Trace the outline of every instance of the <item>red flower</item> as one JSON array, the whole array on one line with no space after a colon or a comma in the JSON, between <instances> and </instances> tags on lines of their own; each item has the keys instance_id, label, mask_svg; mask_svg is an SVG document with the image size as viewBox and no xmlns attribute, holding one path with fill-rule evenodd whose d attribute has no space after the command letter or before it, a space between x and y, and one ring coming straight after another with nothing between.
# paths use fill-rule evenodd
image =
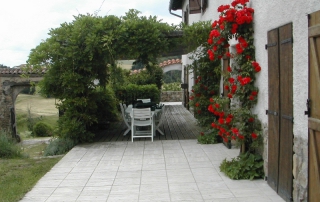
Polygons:
<instances>
[{"instance_id":1,"label":"red flower","mask_svg":"<svg viewBox=\"0 0 320 202\"><path fill-rule=\"evenodd\" d=\"M231 56L230 52L226 52L226 56L230 58ZM230 66L227 67L229 68ZM232 68L230 68L230 69L231 69Z\"/></svg>"},{"instance_id":2,"label":"red flower","mask_svg":"<svg viewBox=\"0 0 320 202\"><path fill-rule=\"evenodd\" d=\"M259 66L257 67L255 67L255 72L260 72L261 71L261 67Z\"/></svg>"},{"instance_id":3,"label":"red flower","mask_svg":"<svg viewBox=\"0 0 320 202\"><path fill-rule=\"evenodd\" d=\"M208 106L208 111L211 111L209 112L214 113L215 112L213 106L211 105Z\"/></svg>"},{"instance_id":4,"label":"red flower","mask_svg":"<svg viewBox=\"0 0 320 202\"><path fill-rule=\"evenodd\" d=\"M215 101L213 100L215 99L211 98L209 99L211 103Z\"/></svg>"},{"instance_id":5,"label":"red flower","mask_svg":"<svg viewBox=\"0 0 320 202\"><path fill-rule=\"evenodd\" d=\"M231 114L229 114L228 117L232 119L234 116Z\"/></svg>"},{"instance_id":6,"label":"red flower","mask_svg":"<svg viewBox=\"0 0 320 202\"><path fill-rule=\"evenodd\" d=\"M220 117L224 117L224 112L220 112L219 115Z\"/></svg>"},{"instance_id":7,"label":"red flower","mask_svg":"<svg viewBox=\"0 0 320 202\"><path fill-rule=\"evenodd\" d=\"M234 94L237 89L237 85L232 85L231 88L232 90L232 94L233 92Z\"/></svg>"},{"instance_id":8,"label":"red flower","mask_svg":"<svg viewBox=\"0 0 320 202\"><path fill-rule=\"evenodd\" d=\"M239 134L238 137L239 139L243 140L244 138L244 136Z\"/></svg>"},{"instance_id":9,"label":"red flower","mask_svg":"<svg viewBox=\"0 0 320 202\"><path fill-rule=\"evenodd\" d=\"M225 122L223 118L219 118L219 120L218 120L220 124L224 124L224 122Z\"/></svg>"},{"instance_id":10,"label":"red flower","mask_svg":"<svg viewBox=\"0 0 320 202\"><path fill-rule=\"evenodd\" d=\"M189 99L192 100L194 99L194 96L190 96Z\"/></svg>"},{"instance_id":11,"label":"red flower","mask_svg":"<svg viewBox=\"0 0 320 202\"><path fill-rule=\"evenodd\" d=\"M249 98L250 100L254 100L254 96L250 95Z\"/></svg>"},{"instance_id":12,"label":"red flower","mask_svg":"<svg viewBox=\"0 0 320 202\"><path fill-rule=\"evenodd\" d=\"M242 78L240 81L241 85L243 86L251 82L251 78L249 77L244 77L246 78Z\"/></svg>"},{"instance_id":13,"label":"red flower","mask_svg":"<svg viewBox=\"0 0 320 202\"><path fill-rule=\"evenodd\" d=\"M233 120L229 117L227 117L226 120L226 124L228 124Z\"/></svg>"},{"instance_id":14,"label":"red flower","mask_svg":"<svg viewBox=\"0 0 320 202\"><path fill-rule=\"evenodd\" d=\"M201 132L200 135L203 136L204 136L204 132Z\"/></svg>"},{"instance_id":15,"label":"red flower","mask_svg":"<svg viewBox=\"0 0 320 202\"><path fill-rule=\"evenodd\" d=\"M227 69L228 72L232 72L232 70L230 66L228 66Z\"/></svg>"},{"instance_id":16,"label":"red flower","mask_svg":"<svg viewBox=\"0 0 320 202\"><path fill-rule=\"evenodd\" d=\"M227 96L230 98L233 98L233 95L229 93Z\"/></svg>"},{"instance_id":17,"label":"red flower","mask_svg":"<svg viewBox=\"0 0 320 202\"><path fill-rule=\"evenodd\" d=\"M209 38L207 42L209 42L207 43L211 45L213 42L212 38Z\"/></svg>"},{"instance_id":18,"label":"red flower","mask_svg":"<svg viewBox=\"0 0 320 202\"><path fill-rule=\"evenodd\" d=\"M248 122L254 122L254 118L250 117L248 120Z\"/></svg>"},{"instance_id":19,"label":"red flower","mask_svg":"<svg viewBox=\"0 0 320 202\"><path fill-rule=\"evenodd\" d=\"M216 127L216 125L213 121L213 123L211 123L211 127L214 128Z\"/></svg>"},{"instance_id":20,"label":"red flower","mask_svg":"<svg viewBox=\"0 0 320 202\"><path fill-rule=\"evenodd\" d=\"M256 91L252 91L251 95L256 96L257 96L258 92Z\"/></svg>"},{"instance_id":21,"label":"red flower","mask_svg":"<svg viewBox=\"0 0 320 202\"><path fill-rule=\"evenodd\" d=\"M254 140L255 139L258 137L257 134L253 133L252 132L251 136Z\"/></svg>"},{"instance_id":22,"label":"red flower","mask_svg":"<svg viewBox=\"0 0 320 202\"><path fill-rule=\"evenodd\" d=\"M233 80L235 79L231 77L230 79L229 77L229 81L232 85L233 84L235 80Z\"/></svg>"},{"instance_id":23,"label":"red flower","mask_svg":"<svg viewBox=\"0 0 320 202\"><path fill-rule=\"evenodd\" d=\"M227 84L225 87L226 90L229 90L229 86Z\"/></svg>"},{"instance_id":24,"label":"red flower","mask_svg":"<svg viewBox=\"0 0 320 202\"><path fill-rule=\"evenodd\" d=\"M250 55L246 55L245 57L248 61L249 59L250 61L251 57Z\"/></svg>"},{"instance_id":25,"label":"red flower","mask_svg":"<svg viewBox=\"0 0 320 202\"><path fill-rule=\"evenodd\" d=\"M199 107L200 104L198 102L194 105L197 107Z\"/></svg>"},{"instance_id":26,"label":"red flower","mask_svg":"<svg viewBox=\"0 0 320 202\"><path fill-rule=\"evenodd\" d=\"M221 24L220 27L221 30L225 30L223 29L225 28L223 24Z\"/></svg>"},{"instance_id":27,"label":"red flower","mask_svg":"<svg viewBox=\"0 0 320 202\"><path fill-rule=\"evenodd\" d=\"M217 102L215 105L216 108L220 108L220 106Z\"/></svg>"},{"instance_id":28,"label":"red flower","mask_svg":"<svg viewBox=\"0 0 320 202\"><path fill-rule=\"evenodd\" d=\"M239 132L237 128L232 128L231 130L234 134L238 134Z\"/></svg>"}]
</instances>

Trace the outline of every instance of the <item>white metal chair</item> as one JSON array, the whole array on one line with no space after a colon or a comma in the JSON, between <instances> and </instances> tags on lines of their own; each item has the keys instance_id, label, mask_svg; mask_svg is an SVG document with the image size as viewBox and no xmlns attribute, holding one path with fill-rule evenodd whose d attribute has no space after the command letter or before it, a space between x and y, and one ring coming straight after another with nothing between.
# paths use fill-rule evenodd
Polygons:
<instances>
[{"instance_id":1,"label":"white metal chair","mask_svg":"<svg viewBox=\"0 0 320 202\"><path fill-rule=\"evenodd\" d=\"M137 99L137 101L141 100L143 103L147 103L151 102L151 99L149 98L145 99Z\"/></svg>"},{"instance_id":2,"label":"white metal chair","mask_svg":"<svg viewBox=\"0 0 320 202\"><path fill-rule=\"evenodd\" d=\"M165 105L163 105L161 110L157 113L156 114L155 119L155 123L156 131L157 131L162 135L164 135L163 131L161 131L159 127L160 127L165 117Z\"/></svg>"},{"instance_id":3,"label":"white metal chair","mask_svg":"<svg viewBox=\"0 0 320 202\"><path fill-rule=\"evenodd\" d=\"M143 108L139 109L137 108L133 108L132 111L131 133L132 139L132 143L134 138L150 137L152 142L153 142L154 130L153 119L152 114L150 108ZM138 127L145 126L151 126L144 130L136 130L137 125Z\"/></svg>"},{"instance_id":4,"label":"white metal chair","mask_svg":"<svg viewBox=\"0 0 320 202\"><path fill-rule=\"evenodd\" d=\"M127 128L123 135L124 137L131 129L131 119L130 114L125 113L126 105L121 103L119 103L123 119L127 127Z\"/></svg>"}]
</instances>

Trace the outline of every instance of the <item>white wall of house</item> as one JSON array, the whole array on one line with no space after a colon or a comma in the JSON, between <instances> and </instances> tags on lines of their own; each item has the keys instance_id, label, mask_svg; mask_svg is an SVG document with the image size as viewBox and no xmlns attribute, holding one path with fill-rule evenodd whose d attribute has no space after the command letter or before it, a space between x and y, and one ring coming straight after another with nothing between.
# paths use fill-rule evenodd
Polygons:
<instances>
[{"instance_id":1,"label":"white wall of house","mask_svg":"<svg viewBox=\"0 0 320 202\"><path fill-rule=\"evenodd\" d=\"M249 7L255 8L254 21L254 41L256 49L256 60L260 63L262 70L257 75L256 85L259 89L259 93L258 102L256 106L253 110L259 117L263 125L265 135L267 135L268 121L268 116L264 113L268 108L268 53L264 46L267 44L267 33L268 31L279 27L288 23L292 23L293 29L293 110L294 122L293 131L296 145L302 150L298 156L297 151L294 157L294 164L304 164L301 166L294 165L293 172L295 179L300 178L294 184L301 183L303 188L307 187L307 182L308 142L308 118L304 113L306 110L306 101L308 97L308 19L307 15L316 11L320 10L320 4L319 0L270 0L266 1L258 0L250 0ZM218 20L219 16L217 9L220 5L230 4L233 0L208 0L208 7L204 13L200 14L189 14L189 24L200 21L211 21ZM294 194L294 197L304 198L305 191L299 191L300 188L294 187L294 192L302 192ZM188 0L183 1L183 11L187 8ZM184 57L183 63L190 64L188 57ZM268 147L265 144L265 155ZM265 161L267 165L267 156L265 156Z\"/></svg>"},{"instance_id":2,"label":"white wall of house","mask_svg":"<svg viewBox=\"0 0 320 202\"><path fill-rule=\"evenodd\" d=\"M274 0L265 1L257 0L251 0L249 6L255 9L254 20L255 35L256 57L262 68L261 72L257 74L257 80L256 85L259 87L260 91L258 99L259 101L254 110L259 116L262 123L266 126L268 118L265 114L265 110L268 109L268 62L267 51L264 46L267 42L267 32L270 30L291 22L293 23L293 83L294 93L293 97L294 101L294 134L306 138L308 133L307 128L307 116L303 115L306 108L306 101L308 97L308 24L307 14L320 10L320 5L319 0L284 0L280 1ZM230 0L220 0L210 1L207 2L209 6L203 14L189 14L189 23L201 21L211 21L216 20L220 17L217 11L218 6L233 2ZM187 7L188 1L184 1L183 6L183 11ZM185 56L184 62L190 64L189 58Z\"/></svg>"}]
</instances>

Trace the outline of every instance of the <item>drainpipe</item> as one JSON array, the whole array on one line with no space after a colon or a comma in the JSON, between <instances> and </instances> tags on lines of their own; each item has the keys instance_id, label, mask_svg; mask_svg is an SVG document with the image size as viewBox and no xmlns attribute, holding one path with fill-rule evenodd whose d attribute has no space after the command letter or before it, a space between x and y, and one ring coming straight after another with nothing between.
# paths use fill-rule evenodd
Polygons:
<instances>
[{"instance_id":1,"label":"drainpipe","mask_svg":"<svg viewBox=\"0 0 320 202\"><path fill-rule=\"evenodd\" d=\"M183 17L174 13L173 14L171 10L173 9L171 9L172 1L173 0L170 0L169 5L169 13L177 17L181 18Z\"/></svg>"}]
</instances>

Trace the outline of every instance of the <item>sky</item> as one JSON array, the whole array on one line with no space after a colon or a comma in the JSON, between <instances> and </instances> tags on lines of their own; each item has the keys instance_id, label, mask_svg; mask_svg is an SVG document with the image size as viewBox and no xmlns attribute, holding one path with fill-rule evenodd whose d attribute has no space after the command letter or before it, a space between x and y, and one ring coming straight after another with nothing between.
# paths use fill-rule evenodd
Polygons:
<instances>
[{"instance_id":1,"label":"sky","mask_svg":"<svg viewBox=\"0 0 320 202\"><path fill-rule=\"evenodd\" d=\"M182 19L170 14L168 9L170 0L0 0L0 64L11 67L18 66L26 63L31 49L35 48L42 41L48 38L50 29L59 27L63 22L72 22L75 16L79 14L93 14L97 13L98 16L114 15L119 16L123 16L131 9L139 10L143 16L157 16L158 19L171 24L179 24ZM173 12L181 16L181 10Z\"/></svg>"}]
</instances>

